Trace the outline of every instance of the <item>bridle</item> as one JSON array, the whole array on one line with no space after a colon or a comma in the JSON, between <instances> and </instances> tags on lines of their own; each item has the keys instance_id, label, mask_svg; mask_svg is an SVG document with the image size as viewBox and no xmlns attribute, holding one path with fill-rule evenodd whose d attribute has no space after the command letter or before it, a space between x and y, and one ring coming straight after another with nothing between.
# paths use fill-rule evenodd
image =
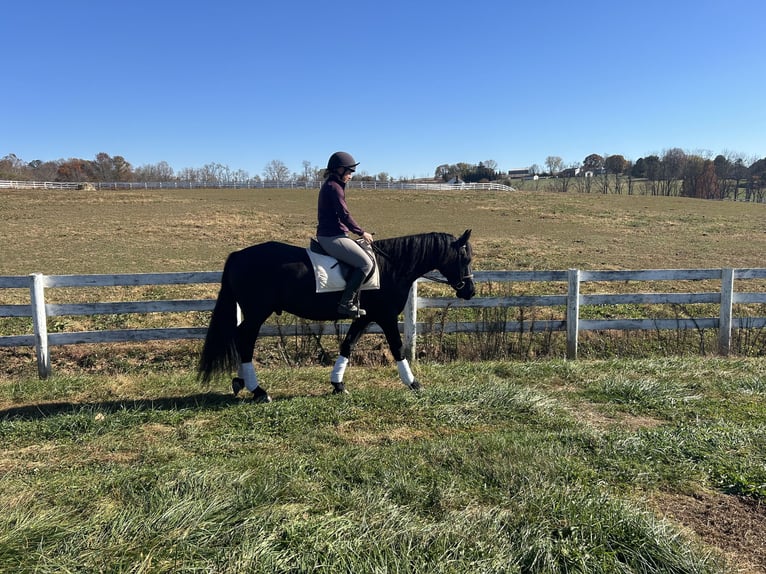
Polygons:
<instances>
[{"instance_id":1,"label":"bridle","mask_svg":"<svg viewBox=\"0 0 766 574\"><path fill-rule=\"evenodd\" d=\"M458 250L458 256L457 260L458 266L458 279L454 281L442 278L431 273L424 275L424 277L434 282L450 285L456 292L464 288L467 280L471 279L472 280L474 276L472 272L471 273L470 263L464 264L464 259L465 247L463 244Z\"/></svg>"}]
</instances>

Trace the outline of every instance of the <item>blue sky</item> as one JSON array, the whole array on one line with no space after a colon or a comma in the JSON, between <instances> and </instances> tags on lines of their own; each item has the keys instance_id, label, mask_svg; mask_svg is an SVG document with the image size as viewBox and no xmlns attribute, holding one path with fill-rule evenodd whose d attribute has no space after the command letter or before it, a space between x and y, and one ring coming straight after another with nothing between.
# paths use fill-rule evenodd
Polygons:
<instances>
[{"instance_id":1,"label":"blue sky","mask_svg":"<svg viewBox=\"0 0 766 574\"><path fill-rule=\"evenodd\" d=\"M315 0L180 2L135 0L131 2L33 1L6 3L0 21L0 48L4 62L0 95L0 157L12 153L26 161L93 157L100 152L123 156L136 167L166 161L177 171L216 162L260 176L269 161L279 160L298 173L304 160L321 167L334 150L350 151L368 174L384 172L396 178L432 176L438 164L494 160L502 170L544 163L547 156L560 156L567 165L581 162L588 154L620 154L631 160L677 147L692 153L735 153L747 158L766 157L766 43L763 39L766 4L763 0L649 0L644 2L543 0L523 2L509 0L345 2Z\"/></svg>"}]
</instances>

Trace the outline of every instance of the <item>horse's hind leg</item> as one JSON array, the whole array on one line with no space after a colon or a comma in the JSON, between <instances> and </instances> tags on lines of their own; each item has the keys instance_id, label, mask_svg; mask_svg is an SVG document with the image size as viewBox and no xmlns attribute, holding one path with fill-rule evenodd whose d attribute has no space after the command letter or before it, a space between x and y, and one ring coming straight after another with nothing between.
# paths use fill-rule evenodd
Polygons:
<instances>
[{"instance_id":1,"label":"horse's hind leg","mask_svg":"<svg viewBox=\"0 0 766 574\"><path fill-rule=\"evenodd\" d=\"M235 396L244 388L251 392L255 402L271 402L271 399L267 392L261 387L253 364L254 348L262 322L255 323L246 319L237 328L236 345L240 360L237 376L232 381L232 389Z\"/></svg>"}]
</instances>

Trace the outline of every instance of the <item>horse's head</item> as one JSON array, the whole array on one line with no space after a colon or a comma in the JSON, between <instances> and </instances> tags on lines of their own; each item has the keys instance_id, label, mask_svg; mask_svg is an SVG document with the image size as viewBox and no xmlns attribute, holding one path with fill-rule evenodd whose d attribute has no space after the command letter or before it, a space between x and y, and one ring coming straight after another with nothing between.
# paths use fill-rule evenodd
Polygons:
<instances>
[{"instance_id":1,"label":"horse's head","mask_svg":"<svg viewBox=\"0 0 766 574\"><path fill-rule=\"evenodd\" d=\"M471 269L472 255L472 250L469 240L472 231L469 229L463 233L461 237L451 243L450 248L451 252L439 268L439 272L447 278L447 282L455 289L457 297L468 300L474 296L475 292L475 286Z\"/></svg>"}]
</instances>

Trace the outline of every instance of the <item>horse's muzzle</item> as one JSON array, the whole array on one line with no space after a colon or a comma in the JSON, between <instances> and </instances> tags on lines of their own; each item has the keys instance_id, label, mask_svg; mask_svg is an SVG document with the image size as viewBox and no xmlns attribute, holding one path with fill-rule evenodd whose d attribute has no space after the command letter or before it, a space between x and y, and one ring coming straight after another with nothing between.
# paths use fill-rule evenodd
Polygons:
<instances>
[{"instance_id":1,"label":"horse's muzzle","mask_svg":"<svg viewBox=\"0 0 766 574\"><path fill-rule=\"evenodd\" d=\"M475 286L472 275L465 278L458 283L452 286L456 289L456 296L462 299L469 300L475 295Z\"/></svg>"}]
</instances>

